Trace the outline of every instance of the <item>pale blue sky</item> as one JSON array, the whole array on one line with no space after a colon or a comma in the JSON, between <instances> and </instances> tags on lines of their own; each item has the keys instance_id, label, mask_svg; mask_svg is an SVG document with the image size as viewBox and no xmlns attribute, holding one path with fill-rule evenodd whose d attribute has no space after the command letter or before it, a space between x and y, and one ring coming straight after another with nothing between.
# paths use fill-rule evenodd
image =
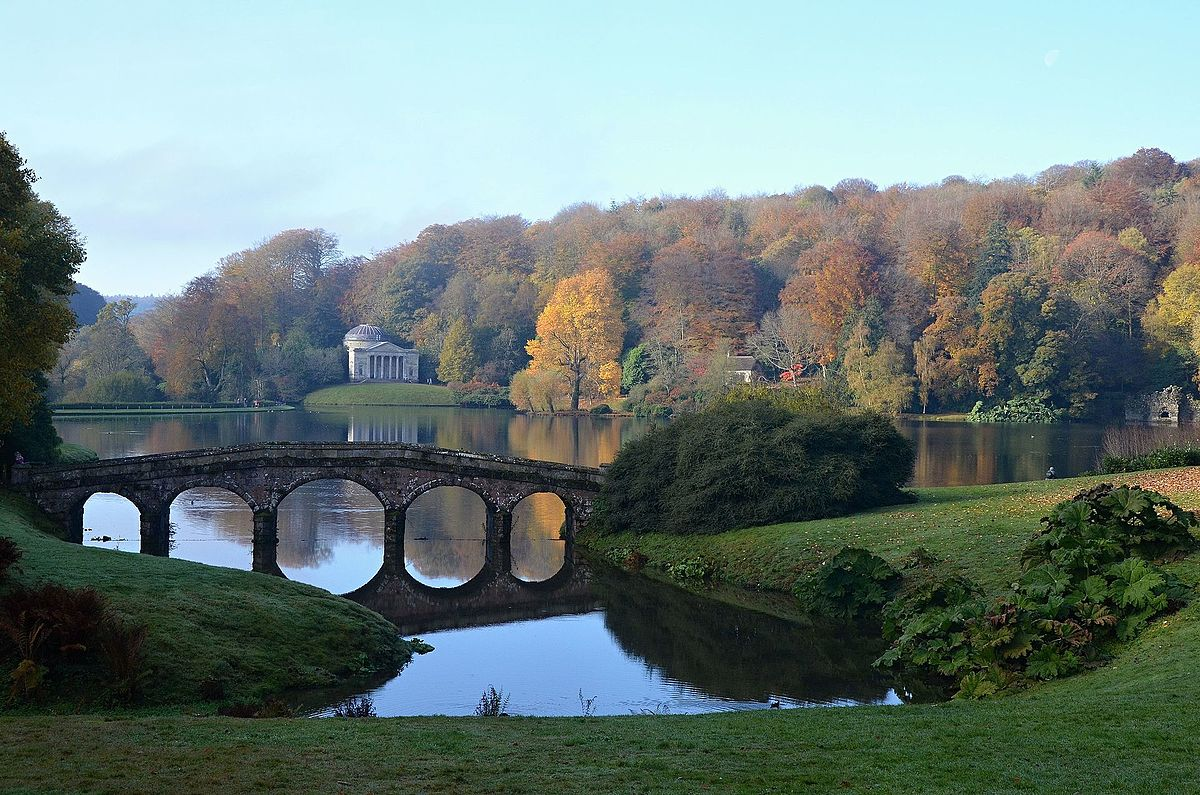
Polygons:
<instances>
[{"instance_id":1,"label":"pale blue sky","mask_svg":"<svg viewBox=\"0 0 1200 795\"><path fill-rule=\"evenodd\" d=\"M1002 177L1084 159L1106 160L1155 145L1186 161L1200 155L1199 49L1200 3L1010 2L1005 3L499 2L459 3L339 2L89 2L0 0L0 126L40 175L38 190L70 216L90 243L80 280L107 294L174 291L230 253L288 227L323 227L339 235L346 253L366 254L412 238L424 225L486 214L519 213L532 220L551 216L565 204L659 194L770 193L860 175L881 184L934 182L947 175Z\"/></svg>"}]
</instances>

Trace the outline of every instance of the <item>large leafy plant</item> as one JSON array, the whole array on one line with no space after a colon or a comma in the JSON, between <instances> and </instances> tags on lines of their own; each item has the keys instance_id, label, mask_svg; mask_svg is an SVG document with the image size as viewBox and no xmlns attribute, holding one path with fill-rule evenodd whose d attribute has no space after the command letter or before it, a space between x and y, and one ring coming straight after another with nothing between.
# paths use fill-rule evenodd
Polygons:
<instances>
[{"instance_id":1,"label":"large leafy plant","mask_svg":"<svg viewBox=\"0 0 1200 795\"><path fill-rule=\"evenodd\" d=\"M1131 639L1150 617L1180 604L1188 591L1170 574L1153 563L1194 549L1197 518L1161 495L1138 487L1103 484L1058 505L1042 520L1046 527L1031 539L1022 553L1023 572L1008 596L989 605L968 582L939 575L928 560L908 569L897 597L884 611L884 632L893 643L876 665L925 669L958 683L957 696L986 697L1024 679L1051 679L1066 675L1100 659L1107 642Z\"/></svg>"}]
</instances>

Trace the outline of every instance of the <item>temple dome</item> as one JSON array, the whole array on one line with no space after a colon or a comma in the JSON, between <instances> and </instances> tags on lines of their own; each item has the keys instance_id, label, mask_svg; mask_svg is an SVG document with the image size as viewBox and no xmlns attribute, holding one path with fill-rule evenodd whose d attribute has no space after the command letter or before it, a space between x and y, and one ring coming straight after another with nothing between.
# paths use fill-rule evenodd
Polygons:
<instances>
[{"instance_id":1,"label":"temple dome","mask_svg":"<svg viewBox=\"0 0 1200 795\"><path fill-rule=\"evenodd\" d=\"M376 326L363 324L355 327L344 335L344 342L379 342L384 340L384 334L381 328Z\"/></svg>"}]
</instances>

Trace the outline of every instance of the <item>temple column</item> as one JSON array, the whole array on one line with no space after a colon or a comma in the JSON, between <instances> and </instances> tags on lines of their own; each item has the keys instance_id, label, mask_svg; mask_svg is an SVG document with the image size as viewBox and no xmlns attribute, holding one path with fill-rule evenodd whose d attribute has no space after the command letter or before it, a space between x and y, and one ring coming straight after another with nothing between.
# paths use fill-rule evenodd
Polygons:
<instances>
[{"instance_id":1,"label":"temple column","mask_svg":"<svg viewBox=\"0 0 1200 795\"><path fill-rule=\"evenodd\" d=\"M140 510L140 532L141 540L140 549L141 553L164 557L169 556L170 538L169 505Z\"/></svg>"},{"instance_id":2,"label":"temple column","mask_svg":"<svg viewBox=\"0 0 1200 795\"><path fill-rule=\"evenodd\" d=\"M277 561L278 533L278 514L276 509L267 509L254 512L253 522L252 571L281 576L282 572L279 568Z\"/></svg>"}]
</instances>

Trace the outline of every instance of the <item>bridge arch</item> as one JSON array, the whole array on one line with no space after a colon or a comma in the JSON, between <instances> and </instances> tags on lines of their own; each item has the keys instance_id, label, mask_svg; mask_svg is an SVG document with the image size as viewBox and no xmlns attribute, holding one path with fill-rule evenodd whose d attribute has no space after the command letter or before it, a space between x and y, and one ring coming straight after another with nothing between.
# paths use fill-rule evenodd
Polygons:
<instances>
[{"instance_id":1,"label":"bridge arch","mask_svg":"<svg viewBox=\"0 0 1200 795\"><path fill-rule=\"evenodd\" d=\"M246 570L252 568L253 555L255 503L243 490L232 488L228 484L210 485L211 481L202 481L200 485L190 485L186 488L172 489L167 508L170 524L175 529L170 556L195 562Z\"/></svg>"},{"instance_id":2,"label":"bridge arch","mask_svg":"<svg viewBox=\"0 0 1200 795\"><path fill-rule=\"evenodd\" d=\"M491 514L497 512L497 505L493 498L480 486L468 480L445 478L435 478L424 482L408 490L403 496L401 502L402 507L406 510L421 496L438 488L451 487L460 488L473 493L481 499L487 513Z\"/></svg>"},{"instance_id":3,"label":"bridge arch","mask_svg":"<svg viewBox=\"0 0 1200 795\"><path fill-rule=\"evenodd\" d=\"M372 494L384 509L397 507L396 501L381 484L354 472L332 471L307 471L299 476L277 484L271 491L270 501L276 510L287 497L303 486L320 481L346 481L359 486Z\"/></svg>"},{"instance_id":4,"label":"bridge arch","mask_svg":"<svg viewBox=\"0 0 1200 795\"><path fill-rule=\"evenodd\" d=\"M239 483L226 479L209 477L205 476L185 479L174 483L164 493L166 505L173 506L178 497L184 493L196 489L218 489L232 494L241 499L252 512L263 509L259 505L253 494Z\"/></svg>"},{"instance_id":5,"label":"bridge arch","mask_svg":"<svg viewBox=\"0 0 1200 795\"><path fill-rule=\"evenodd\" d=\"M140 551L142 518L146 513L146 507L129 495L115 489L96 491L86 494L73 505L72 513L77 516L80 533L80 542L85 546L134 552Z\"/></svg>"}]
</instances>

